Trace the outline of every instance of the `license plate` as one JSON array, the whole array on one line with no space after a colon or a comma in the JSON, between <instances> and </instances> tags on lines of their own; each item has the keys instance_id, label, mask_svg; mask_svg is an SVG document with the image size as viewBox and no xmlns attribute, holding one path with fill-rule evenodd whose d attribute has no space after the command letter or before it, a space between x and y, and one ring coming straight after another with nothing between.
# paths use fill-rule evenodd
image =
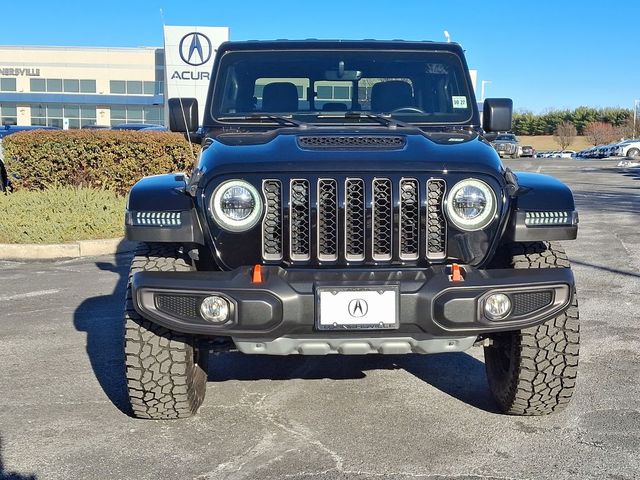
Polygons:
<instances>
[{"instance_id":1,"label":"license plate","mask_svg":"<svg viewBox=\"0 0 640 480\"><path fill-rule=\"evenodd\" d=\"M321 287L316 289L316 327L320 330L346 330L369 329L397 329L399 325L399 291L398 286L387 286L357 287L350 288L340 287Z\"/></svg>"}]
</instances>

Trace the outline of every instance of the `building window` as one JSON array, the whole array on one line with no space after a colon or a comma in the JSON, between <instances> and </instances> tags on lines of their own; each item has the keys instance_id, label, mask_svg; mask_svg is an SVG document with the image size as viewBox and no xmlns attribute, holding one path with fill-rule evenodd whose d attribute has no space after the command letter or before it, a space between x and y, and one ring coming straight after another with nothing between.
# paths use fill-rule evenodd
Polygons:
<instances>
[{"instance_id":1,"label":"building window","mask_svg":"<svg viewBox=\"0 0 640 480\"><path fill-rule=\"evenodd\" d=\"M14 105L4 105L0 104L0 125L17 125L17 107Z\"/></svg>"},{"instance_id":2,"label":"building window","mask_svg":"<svg viewBox=\"0 0 640 480\"><path fill-rule=\"evenodd\" d=\"M46 91L48 92L59 93L63 92L63 83L62 79L46 79Z\"/></svg>"},{"instance_id":3,"label":"building window","mask_svg":"<svg viewBox=\"0 0 640 480\"><path fill-rule=\"evenodd\" d=\"M112 80L110 82L110 93L113 94L126 94L126 81Z\"/></svg>"},{"instance_id":4,"label":"building window","mask_svg":"<svg viewBox=\"0 0 640 480\"><path fill-rule=\"evenodd\" d=\"M72 80L64 80L63 83L63 88L65 93L79 93L80 89L79 80L75 80L71 79Z\"/></svg>"},{"instance_id":5,"label":"building window","mask_svg":"<svg viewBox=\"0 0 640 480\"><path fill-rule=\"evenodd\" d=\"M30 92L67 93L96 93L96 80L62 79L50 79L32 78L30 81Z\"/></svg>"},{"instance_id":6,"label":"building window","mask_svg":"<svg viewBox=\"0 0 640 480\"><path fill-rule=\"evenodd\" d=\"M30 79L30 91L33 92L46 92L46 81L45 79L37 78L34 78Z\"/></svg>"},{"instance_id":7,"label":"building window","mask_svg":"<svg viewBox=\"0 0 640 480\"><path fill-rule=\"evenodd\" d=\"M127 95L153 95L162 94L163 86L163 82L148 81L130 80L126 81L124 80L110 80L110 94Z\"/></svg>"},{"instance_id":8,"label":"building window","mask_svg":"<svg viewBox=\"0 0 640 480\"><path fill-rule=\"evenodd\" d=\"M96 80L80 80L80 93L96 93Z\"/></svg>"},{"instance_id":9,"label":"building window","mask_svg":"<svg viewBox=\"0 0 640 480\"><path fill-rule=\"evenodd\" d=\"M132 95L141 95L143 91L143 82L141 81L127 81L127 94Z\"/></svg>"},{"instance_id":10,"label":"building window","mask_svg":"<svg viewBox=\"0 0 640 480\"><path fill-rule=\"evenodd\" d=\"M76 129L96 123L96 106L60 105L31 105L31 124L41 126L50 126L62 128L64 125L64 119L68 119L70 129Z\"/></svg>"},{"instance_id":11,"label":"building window","mask_svg":"<svg viewBox=\"0 0 640 480\"><path fill-rule=\"evenodd\" d=\"M0 91L9 92L15 92L16 90L16 79L14 78L4 78L0 79Z\"/></svg>"},{"instance_id":12,"label":"building window","mask_svg":"<svg viewBox=\"0 0 640 480\"><path fill-rule=\"evenodd\" d=\"M156 93L156 82L150 81L144 81L143 84L143 93L146 95L155 95Z\"/></svg>"},{"instance_id":13,"label":"building window","mask_svg":"<svg viewBox=\"0 0 640 480\"><path fill-rule=\"evenodd\" d=\"M113 126L125 123L146 123L164 125L164 109L161 107L153 106L149 107L135 106L115 106L111 108L111 125Z\"/></svg>"}]
</instances>

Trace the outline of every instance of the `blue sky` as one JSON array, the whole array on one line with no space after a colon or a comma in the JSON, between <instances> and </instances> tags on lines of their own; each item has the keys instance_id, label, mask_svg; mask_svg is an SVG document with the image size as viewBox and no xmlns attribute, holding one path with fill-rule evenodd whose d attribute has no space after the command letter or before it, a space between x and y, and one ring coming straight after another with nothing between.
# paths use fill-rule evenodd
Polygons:
<instances>
[{"instance_id":1,"label":"blue sky","mask_svg":"<svg viewBox=\"0 0 640 480\"><path fill-rule=\"evenodd\" d=\"M74 1L54 2L42 0L20 1L2 1L0 36L0 45L146 46L162 46L161 7L167 24L229 26L232 40L287 38L364 38L422 40L444 40L444 29L467 50L468 64L479 71L479 79L492 81L486 87L486 96L502 96L514 98L515 109L527 109L539 112L549 108L572 108L582 105L632 108L634 99L640 99L640 35L637 27L640 16L640 2L636 0L563 0L509 1L425 0L405 1L299 0L183 1L163 0L135 1Z\"/></svg>"}]
</instances>

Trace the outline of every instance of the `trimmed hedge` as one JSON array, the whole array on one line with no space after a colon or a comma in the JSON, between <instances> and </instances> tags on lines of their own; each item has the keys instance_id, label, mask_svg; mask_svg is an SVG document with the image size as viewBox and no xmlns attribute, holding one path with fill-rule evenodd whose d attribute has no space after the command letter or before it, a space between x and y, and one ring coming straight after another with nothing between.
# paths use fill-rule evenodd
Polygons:
<instances>
[{"instance_id":1,"label":"trimmed hedge","mask_svg":"<svg viewBox=\"0 0 640 480\"><path fill-rule=\"evenodd\" d=\"M41 190L53 185L108 189L124 195L142 176L187 171L193 167L194 159L191 147L182 135L168 132L104 131L97 130L51 131L40 130L16 133L3 139L4 159L15 190ZM194 145L193 151L197 155L198 147Z\"/></svg>"},{"instance_id":2,"label":"trimmed hedge","mask_svg":"<svg viewBox=\"0 0 640 480\"><path fill-rule=\"evenodd\" d=\"M0 243L36 243L40 244L61 243L72 241L121 237L124 233L125 198L116 194L112 191L69 187L54 187L41 191L32 191L22 190L6 195L0 194Z\"/></svg>"}]
</instances>

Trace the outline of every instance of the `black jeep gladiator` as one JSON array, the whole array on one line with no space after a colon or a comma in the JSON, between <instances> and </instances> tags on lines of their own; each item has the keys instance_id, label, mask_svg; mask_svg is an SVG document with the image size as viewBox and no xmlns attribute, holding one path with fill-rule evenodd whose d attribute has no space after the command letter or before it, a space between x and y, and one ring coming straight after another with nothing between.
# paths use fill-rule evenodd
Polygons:
<instances>
[{"instance_id":1,"label":"black jeep gladiator","mask_svg":"<svg viewBox=\"0 0 640 480\"><path fill-rule=\"evenodd\" d=\"M124 340L127 385L134 416L157 419L186 417L195 413L204 399L210 352L233 349L246 354L290 355L439 353L464 351L475 345L484 346L488 383L501 412L534 416L554 411L568 404L576 383L579 341L578 308L570 263L557 240L576 239L578 219L571 190L557 180L540 174L510 172L484 137L485 132L509 131L513 107L509 99L486 99L482 126L462 47L449 42L315 41L229 42L218 49L201 126L196 99L169 99L170 128L202 146L194 171L143 178L130 191L126 216L127 238L141 243L132 263L126 299Z\"/></svg>"}]
</instances>

